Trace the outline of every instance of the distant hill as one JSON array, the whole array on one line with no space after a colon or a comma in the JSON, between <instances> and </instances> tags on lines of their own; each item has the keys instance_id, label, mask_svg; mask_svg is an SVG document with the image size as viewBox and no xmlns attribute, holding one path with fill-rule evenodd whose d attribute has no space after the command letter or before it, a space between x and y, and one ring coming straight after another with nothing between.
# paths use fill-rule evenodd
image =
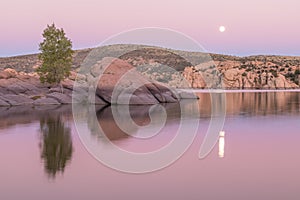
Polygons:
<instances>
[{"instance_id":1,"label":"distant hill","mask_svg":"<svg viewBox=\"0 0 300 200\"><path fill-rule=\"evenodd\" d=\"M31 54L29 55L25 55L9 57L0 57L0 70L3 70L7 68L11 68L16 70L18 72L25 72L29 73L30 72L34 72L36 67L40 65L40 63L38 59L38 54ZM74 55L73 64L73 68L78 68L82 62L91 50L92 49L84 49L82 50L76 50Z\"/></svg>"},{"instance_id":2,"label":"distant hill","mask_svg":"<svg viewBox=\"0 0 300 200\"><path fill-rule=\"evenodd\" d=\"M112 45L99 50L95 49L90 49L76 50L73 62L73 71L80 67L85 58L90 55L92 51L100 54L104 57L114 52L119 58L126 61L134 66L138 67L140 72L152 79L166 83L170 83L173 86L181 87L178 79L179 75L183 75L188 81L191 87L196 88L211 88L224 87L230 89L276 89L299 88L300 72L300 57L290 56L274 56L270 55L266 56L262 55L244 57L216 54L211 54L199 52L191 52L174 50L162 48L139 45ZM40 64L37 53L32 55L28 55L12 57L0 58L0 71L8 68L12 68L18 72L23 72L28 73L33 72ZM156 66L166 65L177 70L174 76L174 71L162 70ZM125 54L121 54L125 49L129 51ZM143 67L150 64L154 68Z\"/></svg>"}]
</instances>

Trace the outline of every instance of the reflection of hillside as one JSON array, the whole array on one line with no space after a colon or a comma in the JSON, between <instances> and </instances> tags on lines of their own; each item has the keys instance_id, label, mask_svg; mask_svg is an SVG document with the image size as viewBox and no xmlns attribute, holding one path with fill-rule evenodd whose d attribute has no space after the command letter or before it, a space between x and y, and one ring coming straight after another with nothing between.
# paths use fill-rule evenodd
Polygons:
<instances>
[{"instance_id":1,"label":"reflection of hillside","mask_svg":"<svg viewBox=\"0 0 300 200\"><path fill-rule=\"evenodd\" d=\"M227 115L234 115L238 114L249 115L256 115L279 114L296 114L300 112L299 107L300 109L300 93L298 92L247 92L241 93L237 92L235 93L226 93L226 103ZM211 107L210 102L210 93L197 93L200 98L199 104L200 106L202 116L210 114Z\"/></svg>"}]
</instances>

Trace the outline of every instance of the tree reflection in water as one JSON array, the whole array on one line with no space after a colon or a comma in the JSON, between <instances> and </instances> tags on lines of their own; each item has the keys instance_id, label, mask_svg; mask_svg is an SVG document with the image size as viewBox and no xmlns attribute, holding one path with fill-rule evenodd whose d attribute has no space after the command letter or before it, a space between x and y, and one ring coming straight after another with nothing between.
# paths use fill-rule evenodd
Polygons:
<instances>
[{"instance_id":1,"label":"tree reflection in water","mask_svg":"<svg viewBox=\"0 0 300 200\"><path fill-rule=\"evenodd\" d=\"M64 123L61 118L62 117L57 116L57 117L48 116L41 119L40 122L41 142L40 149L41 147L41 158L43 159L46 173L52 178L55 178L56 174L59 172L63 173L67 163L71 160L73 149L71 134L70 128L66 127Z\"/></svg>"}]
</instances>

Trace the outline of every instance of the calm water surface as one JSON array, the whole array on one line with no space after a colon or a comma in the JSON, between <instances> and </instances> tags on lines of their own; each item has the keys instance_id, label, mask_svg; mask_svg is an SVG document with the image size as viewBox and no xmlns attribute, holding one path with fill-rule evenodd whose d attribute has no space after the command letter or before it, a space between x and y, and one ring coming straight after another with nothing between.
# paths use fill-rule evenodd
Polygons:
<instances>
[{"instance_id":1,"label":"calm water surface","mask_svg":"<svg viewBox=\"0 0 300 200\"><path fill-rule=\"evenodd\" d=\"M93 156L89 154L80 140L73 121L72 110L69 106L55 107L38 107L34 108L26 107L0 108L0 200L17 200L21 199L38 200L61 200L70 199L74 200L119 199L188 199L252 199L273 200L280 199L299 200L300 170L300 92L238 93L227 93L226 101L227 107L227 114L224 129L226 133L224 150L217 144L212 151L205 159L199 160L198 154L210 121L210 94L199 94L200 98L199 102L201 113L198 134L190 149L177 161L165 169L152 173L137 175L122 173L111 169L98 162ZM148 140L141 141L122 132L113 120L111 107L97 107L97 121L105 131L108 138L121 147L128 150L142 152L152 151L163 146L175 136L180 118L180 111L177 104L164 105L168 115L166 126L160 134ZM150 120L148 114L148 106L131 106L131 115L135 122L140 125L148 124ZM90 120L87 125L90 129L89 135L96 140L101 140L102 136L94 132L95 122ZM187 103L184 107L193 113L193 107ZM138 134L142 134L137 130L133 130ZM122 112L122 106L117 108Z\"/></svg>"}]
</instances>

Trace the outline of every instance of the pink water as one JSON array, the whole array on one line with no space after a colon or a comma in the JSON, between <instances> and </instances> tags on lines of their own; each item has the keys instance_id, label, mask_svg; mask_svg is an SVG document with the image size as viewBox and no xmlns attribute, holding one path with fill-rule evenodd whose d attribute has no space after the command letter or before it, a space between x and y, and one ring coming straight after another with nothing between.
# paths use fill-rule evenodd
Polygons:
<instances>
[{"instance_id":1,"label":"pink water","mask_svg":"<svg viewBox=\"0 0 300 200\"><path fill-rule=\"evenodd\" d=\"M198 159L199 149L207 130L210 118L210 109L209 94L200 94L199 104L201 109L201 116L198 134L190 149L177 161L165 169L152 173L136 175L123 173L111 169L101 164L89 154L79 139L74 124L70 107L51 108L51 114L46 108L0 108L0 200L27 200L58 200L107 199L111 200L120 199L132 200L139 199L192 199L229 199L296 200L300 199L299 187L300 183L300 144L300 92L285 92L283 93L227 93L227 114L224 129L226 133L225 140L224 159L218 156L219 148L217 144L209 156L202 160ZM102 113L99 123L111 130L111 139L120 146L132 150L150 150L161 146L170 140L174 136L179 116L171 107L169 112L174 114L168 118L167 126L158 138L138 143L135 138L128 137L116 128L110 116L110 108L105 108ZM47 139L41 132L41 125L49 119L60 120L62 128L62 132ZM51 151L42 159L42 151L48 143L63 149L63 154L52 157ZM132 117L139 123L147 122L147 114ZM65 160L66 164L63 168L56 168L55 162ZM55 163L52 167L46 166L47 161L51 160ZM72 147L70 152L70 142Z\"/></svg>"}]
</instances>

